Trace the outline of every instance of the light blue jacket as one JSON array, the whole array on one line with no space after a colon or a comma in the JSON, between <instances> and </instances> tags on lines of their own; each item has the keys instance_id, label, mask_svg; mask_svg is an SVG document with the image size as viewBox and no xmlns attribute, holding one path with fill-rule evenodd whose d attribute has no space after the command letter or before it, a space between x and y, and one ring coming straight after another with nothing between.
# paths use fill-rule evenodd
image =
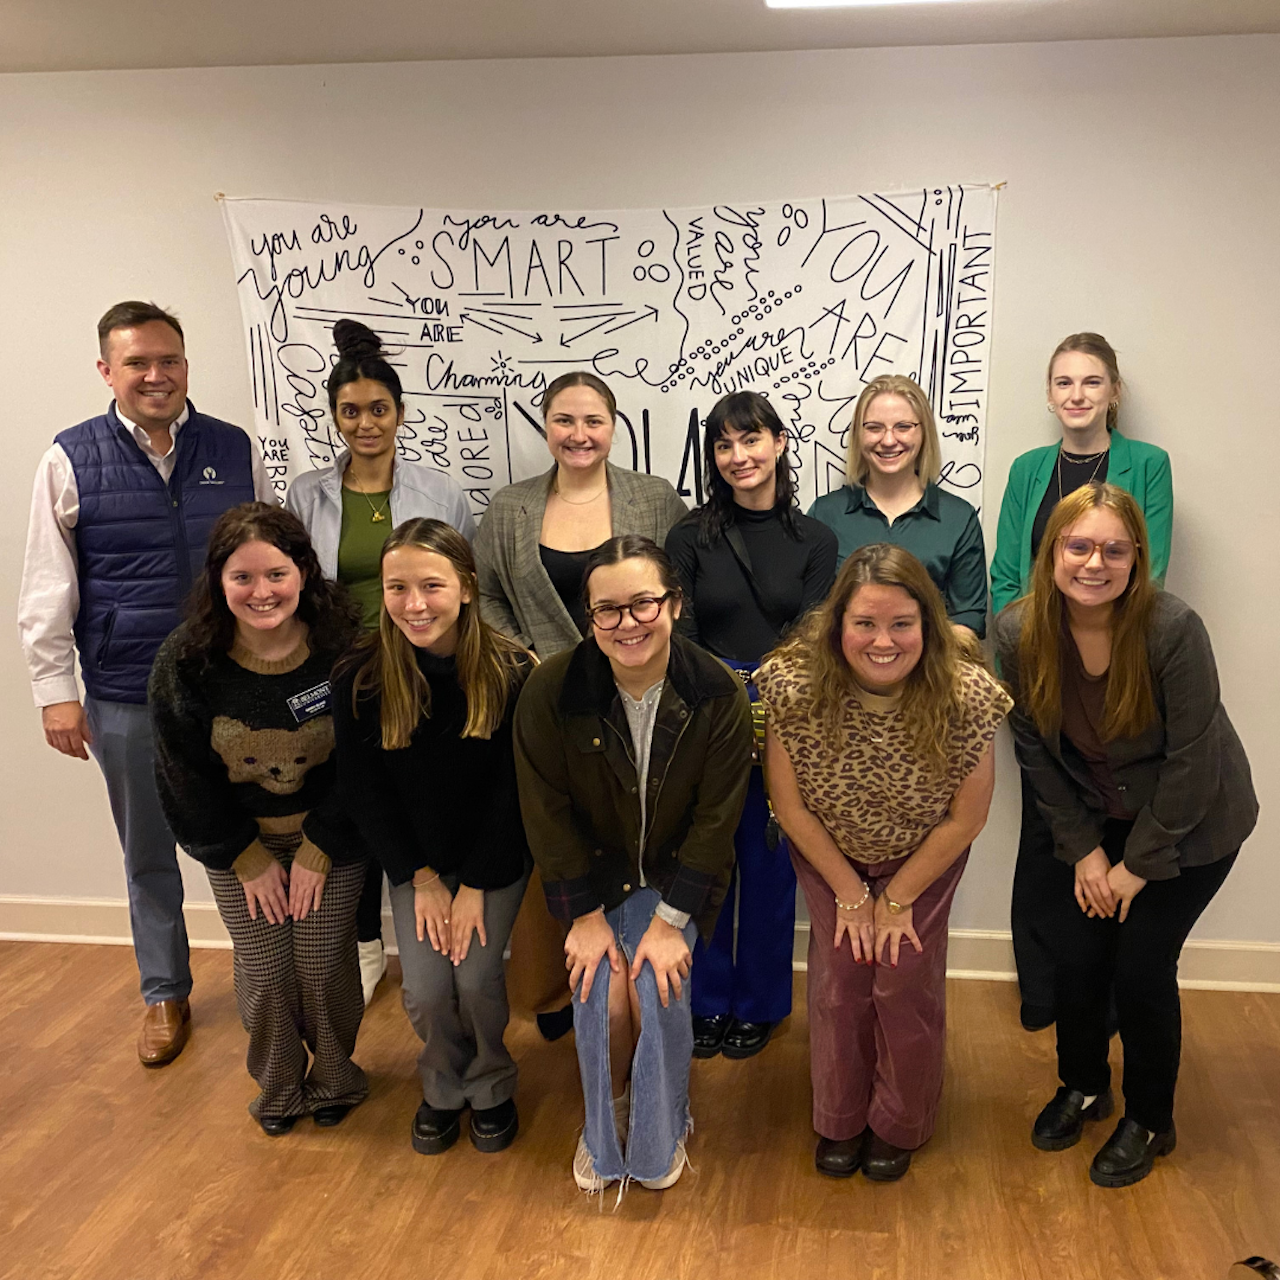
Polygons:
<instances>
[{"instance_id":1,"label":"light blue jacket","mask_svg":"<svg viewBox=\"0 0 1280 1280\"><path fill-rule=\"evenodd\" d=\"M475 538L476 526L465 494L456 481L433 468L400 460L394 463L389 504L391 524L388 532L410 518L436 518L452 526L470 542ZM331 467L301 475L290 485L285 502L286 509L298 516L307 529L324 574L331 579L337 577L339 541L342 515L342 478L350 453L344 450Z\"/></svg>"}]
</instances>

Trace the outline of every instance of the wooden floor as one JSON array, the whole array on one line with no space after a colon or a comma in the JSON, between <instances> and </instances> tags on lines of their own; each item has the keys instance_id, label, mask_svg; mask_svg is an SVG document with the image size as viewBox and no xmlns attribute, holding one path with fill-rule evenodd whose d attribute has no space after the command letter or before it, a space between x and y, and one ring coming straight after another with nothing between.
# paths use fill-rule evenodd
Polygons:
<instances>
[{"instance_id":1,"label":"wooden floor","mask_svg":"<svg viewBox=\"0 0 1280 1280\"><path fill-rule=\"evenodd\" d=\"M1280 1257L1280 996L1189 992L1184 996L1185 1038L1177 1153L1135 1189L1107 1192L1089 1184L1086 1167L1109 1126L1093 1126L1077 1149L1047 1156L1028 1143L1030 1121L1053 1090L1052 1033L1026 1034L1017 1027L1015 989L1003 983L951 984L949 1068L940 1129L900 1184L820 1178L813 1170L802 975L797 978L797 1013L761 1057L694 1063L692 1170L666 1194L631 1188L619 1206L576 1192L568 1172L582 1110L571 1038L546 1046L529 1023L513 1024L509 1039L521 1066L521 1136L503 1155L480 1156L465 1140L441 1158L414 1155L407 1134L418 1100L414 1037L400 1008L394 966L367 1015L357 1055L373 1082L370 1099L334 1131L303 1123L287 1138L266 1138L244 1111L254 1091L243 1067L245 1040L233 1005L230 952L195 952L194 1033L181 1059L160 1071L143 1070L132 1052L140 1010L131 953L126 948L2 943L0 955L0 1275L28 1280L172 1280L237 1277L271 1280L475 1280L772 1277L932 1280L1220 1280L1232 1261L1253 1252Z\"/></svg>"}]
</instances>

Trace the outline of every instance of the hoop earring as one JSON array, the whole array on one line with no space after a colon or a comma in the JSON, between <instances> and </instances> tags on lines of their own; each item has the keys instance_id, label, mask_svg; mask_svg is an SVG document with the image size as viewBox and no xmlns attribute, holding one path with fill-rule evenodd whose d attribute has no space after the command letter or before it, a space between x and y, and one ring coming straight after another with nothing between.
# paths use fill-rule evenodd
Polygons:
<instances>
[{"instance_id":1,"label":"hoop earring","mask_svg":"<svg viewBox=\"0 0 1280 1280\"><path fill-rule=\"evenodd\" d=\"M1054 407L1051 403L1046 406L1048 413L1053 414L1054 412Z\"/></svg>"}]
</instances>

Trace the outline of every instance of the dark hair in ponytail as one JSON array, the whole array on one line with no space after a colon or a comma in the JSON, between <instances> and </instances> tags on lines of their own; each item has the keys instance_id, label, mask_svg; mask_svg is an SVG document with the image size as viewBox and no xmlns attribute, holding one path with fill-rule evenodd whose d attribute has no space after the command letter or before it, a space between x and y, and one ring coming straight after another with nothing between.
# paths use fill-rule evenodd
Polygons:
<instances>
[{"instance_id":1,"label":"dark hair in ponytail","mask_svg":"<svg viewBox=\"0 0 1280 1280\"><path fill-rule=\"evenodd\" d=\"M342 318L335 323L333 331L334 342L339 356L326 383L331 411L336 413L338 392L345 385L363 379L377 382L389 389L398 411L403 409L403 396L400 380L395 370L385 359L381 340L373 330L357 320Z\"/></svg>"}]
</instances>

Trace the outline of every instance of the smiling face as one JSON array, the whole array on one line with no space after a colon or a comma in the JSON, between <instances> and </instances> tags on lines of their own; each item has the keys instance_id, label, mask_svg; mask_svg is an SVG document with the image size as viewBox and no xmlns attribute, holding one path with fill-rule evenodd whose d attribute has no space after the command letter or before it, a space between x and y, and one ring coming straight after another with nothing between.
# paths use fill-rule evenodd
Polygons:
<instances>
[{"instance_id":1,"label":"smiling face","mask_svg":"<svg viewBox=\"0 0 1280 1280\"><path fill-rule=\"evenodd\" d=\"M335 425L352 455L371 459L381 457L394 450L396 432L405 417L403 407L398 408L390 390L382 382L361 378L340 387L337 392L334 410Z\"/></svg>"},{"instance_id":2,"label":"smiling face","mask_svg":"<svg viewBox=\"0 0 1280 1280\"><path fill-rule=\"evenodd\" d=\"M472 591L462 580L452 562L445 555L407 544L387 552L382 561L383 599L389 618L415 647L424 649L438 657L447 657L456 652L459 636L459 620L462 605L472 603Z\"/></svg>"},{"instance_id":3,"label":"smiling face","mask_svg":"<svg viewBox=\"0 0 1280 1280\"><path fill-rule=\"evenodd\" d=\"M887 393L876 396L868 405L859 436L862 455L870 470L868 475L887 478L915 472L923 441L923 428L910 402L904 396Z\"/></svg>"},{"instance_id":4,"label":"smiling face","mask_svg":"<svg viewBox=\"0 0 1280 1280\"><path fill-rule=\"evenodd\" d=\"M647 684L655 683L666 670L674 621L680 614L680 600L676 598L663 603L656 617L647 622L637 621L628 609L615 629L604 630L593 620L592 631L597 645L609 660L616 676L633 682L648 674ZM668 592L653 561L636 557L594 569L588 583L588 607L593 611L603 605L626 605L646 599L655 600Z\"/></svg>"},{"instance_id":5,"label":"smiling face","mask_svg":"<svg viewBox=\"0 0 1280 1280\"><path fill-rule=\"evenodd\" d=\"M728 425L714 443L713 454L717 470L734 492L735 500L741 501L749 496L768 498L764 505L771 506L776 487L777 464L786 446L785 435L774 436L768 429L752 427L742 431Z\"/></svg>"},{"instance_id":6,"label":"smiling face","mask_svg":"<svg viewBox=\"0 0 1280 1280\"><path fill-rule=\"evenodd\" d=\"M1105 364L1098 357L1082 352L1063 352L1055 358L1051 371L1048 390L1050 407L1064 429L1064 438L1069 446L1072 436L1087 437L1105 427L1109 405L1119 396L1119 387L1112 379Z\"/></svg>"},{"instance_id":7,"label":"smiling face","mask_svg":"<svg viewBox=\"0 0 1280 1280\"><path fill-rule=\"evenodd\" d=\"M603 465L609 454L614 434L614 421L605 402L598 392L587 386L571 386L560 391L548 407L545 420L546 437L549 449L559 466L564 469L587 471Z\"/></svg>"},{"instance_id":8,"label":"smiling face","mask_svg":"<svg viewBox=\"0 0 1280 1280\"><path fill-rule=\"evenodd\" d=\"M186 404L188 368L182 338L168 323L156 319L137 326L113 329L108 335L103 356L97 363L98 370L114 394L120 414L147 430L166 430L181 413Z\"/></svg>"},{"instance_id":9,"label":"smiling face","mask_svg":"<svg viewBox=\"0 0 1280 1280\"><path fill-rule=\"evenodd\" d=\"M242 543L224 562L220 580L229 611L236 620L238 634L245 636L277 630L295 618L304 578L293 559L270 543L255 540Z\"/></svg>"},{"instance_id":10,"label":"smiling face","mask_svg":"<svg viewBox=\"0 0 1280 1280\"><path fill-rule=\"evenodd\" d=\"M1129 584L1134 566L1132 535L1118 513L1106 507L1093 507L1063 532L1054 548L1054 583L1071 605L1088 610L1109 606L1124 593ZM1097 545L1087 549L1082 545L1086 540ZM1072 547L1073 540L1080 540L1079 551Z\"/></svg>"},{"instance_id":11,"label":"smiling face","mask_svg":"<svg viewBox=\"0 0 1280 1280\"><path fill-rule=\"evenodd\" d=\"M843 616L841 635L842 652L858 684L871 693L891 696L901 691L907 678L919 662L923 652L923 626L919 603L902 587L867 583L858 588L851 598Z\"/></svg>"}]
</instances>

